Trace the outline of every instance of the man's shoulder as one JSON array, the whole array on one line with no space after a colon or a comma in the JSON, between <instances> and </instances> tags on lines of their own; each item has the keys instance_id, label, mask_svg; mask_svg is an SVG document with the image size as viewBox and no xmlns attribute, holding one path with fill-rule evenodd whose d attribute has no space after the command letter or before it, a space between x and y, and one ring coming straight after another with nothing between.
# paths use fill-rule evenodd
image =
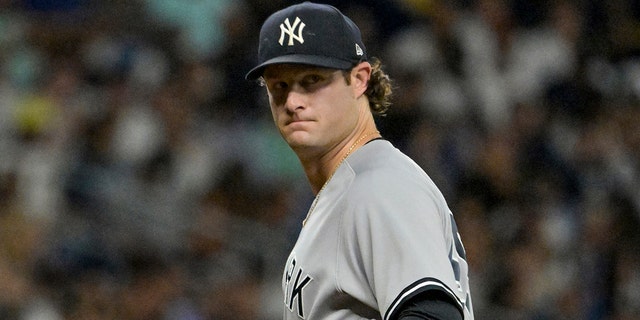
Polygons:
<instances>
[{"instance_id":1,"label":"man's shoulder","mask_svg":"<svg viewBox=\"0 0 640 320\"><path fill-rule=\"evenodd\" d=\"M407 169L414 170L415 162L386 140L374 140L361 147L352 156L347 159L349 165L356 175L364 175L374 173L384 173L407 170Z\"/></svg>"},{"instance_id":2,"label":"man's shoulder","mask_svg":"<svg viewBox=\"0 0 640 320\"><path fill-rule=\"evenodd\" d=\"M386 186L396 184L405 185L413 183L424 183L429 178L426 174L413 160L396 148L389 142L385 140L377 140L371 142L364 146L350 157L347 162L355 177L355 183L367 185L379 185Z\"/></svg>"},{"instance_id":3,"label":"man's shoulder","mask_svg":"<svg viewBox=\"0 0 640 320\"><path fill-rule=\"evenodd\" d=\"M438 189L428 175L411 159L386 140L377 140L369 143L347 160L347 164L353 175L353 179L348 192L352 197L356 197L360 200L373 200L393 194L401 194L411 197L419 197L427 194L439 194Z\"/></svg>"}]
</instances>

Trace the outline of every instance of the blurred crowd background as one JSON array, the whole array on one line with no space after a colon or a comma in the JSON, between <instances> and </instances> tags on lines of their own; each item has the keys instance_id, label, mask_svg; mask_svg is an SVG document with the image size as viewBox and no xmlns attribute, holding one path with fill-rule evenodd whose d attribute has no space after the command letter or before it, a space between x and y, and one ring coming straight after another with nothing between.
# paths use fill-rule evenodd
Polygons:
<instances>
[{"instance_id":1,"label":"blurred crowd background","mask_svg":"<svg viewBox=\"0 0 640 320\"><path fill-rule=\"evenodd\" d=\"M283 0L0 0L0 320L122 319L127 320L281 319L282 297L280 284L283 265L313 197L297 159L275 131L263 88L242 78L256 61L258 29L268 14L293 2ZM387 115L377 119L383 136L417 161L440 187L454 212L468 254L476 319L590 319L625 320L640 319L640 0L387 0L329 1L359 23L370 56L379 57L395 83L394 105Z\"/></svg>"}]
</instances>

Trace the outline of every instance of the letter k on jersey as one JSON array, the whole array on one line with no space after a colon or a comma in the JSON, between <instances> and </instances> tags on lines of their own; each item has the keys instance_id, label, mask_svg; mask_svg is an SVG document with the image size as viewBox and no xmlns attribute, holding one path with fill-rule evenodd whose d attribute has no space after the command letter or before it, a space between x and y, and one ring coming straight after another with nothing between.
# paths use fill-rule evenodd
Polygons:
<instances>
[{"instance_id":1,"label":"letter k on jersey","mask_svg":"<svg viewBox=\"0 0 640 320\"><path fill-rule=\"evenodd\" d=\"M290 311L294 311L294 301L297 301L296 307L298 316L303 319L305 318L304 311L303 290L313 279L307 274L303 275L303 271L302 267L296 267L296 260L294 256L285 271L283 282L284 289L283 291L285 295L284 300L285 305Z\"/></svg>"}]
</instances>

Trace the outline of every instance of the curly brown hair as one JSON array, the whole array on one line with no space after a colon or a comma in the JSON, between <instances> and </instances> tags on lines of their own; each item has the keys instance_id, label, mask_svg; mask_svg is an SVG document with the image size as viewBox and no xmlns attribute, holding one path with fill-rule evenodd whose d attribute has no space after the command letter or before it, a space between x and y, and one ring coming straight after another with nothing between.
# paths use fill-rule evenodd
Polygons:
<instances>
[{"instance_id":1,"label":"curly brown hair","mask_svg":"<svg viewBox=\"0 0 640 320\"><path fill-rule=\"evenodd\" d=\"M376 58L372 58L370 61L372 68L371 76L368 83L368 87L365 93L369 100L370 109L374 115L380 116L385 115L391 105L392 89L392 82L390 78L382 69L382 64L380 60ZM349 83L350 85L349 70L345 70L344 75L348 85Z\"/></svg>"},{"instance_id":2,"label":"curly brown hair","mask_svg":"<svg viewBox=\"0 0 640 320\"><path fill-rule=\"evenodd\" d=\"M390 78L382 69L382 64L380 60L374 57L371 62L372 66L372 72L367 89L365 93L369 99L370 107L372 111L375 115L384 115L391 105L392 89L392 82Z\"/></svg>"}]
</instances>

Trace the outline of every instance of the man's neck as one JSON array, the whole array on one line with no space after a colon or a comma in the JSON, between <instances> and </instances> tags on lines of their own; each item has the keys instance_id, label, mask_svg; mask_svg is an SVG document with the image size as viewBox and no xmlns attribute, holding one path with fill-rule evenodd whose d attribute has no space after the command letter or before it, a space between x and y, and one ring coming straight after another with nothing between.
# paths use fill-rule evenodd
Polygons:
<instances>
[{"instance_id":1,"label":"man's neck","mask_svg":"<svg viewBox=\"0 0 640 320\"><path fill-rule=\"evenodd\" d=\"M306 159L300 158L303 167L308 180L310 182L313 193L317 195L322 189L345 159L369 141L381 136L375 126L367 126L366 128L356 131L358 132L334 149L318 157Z\"/></svg>"}]
</instances>

